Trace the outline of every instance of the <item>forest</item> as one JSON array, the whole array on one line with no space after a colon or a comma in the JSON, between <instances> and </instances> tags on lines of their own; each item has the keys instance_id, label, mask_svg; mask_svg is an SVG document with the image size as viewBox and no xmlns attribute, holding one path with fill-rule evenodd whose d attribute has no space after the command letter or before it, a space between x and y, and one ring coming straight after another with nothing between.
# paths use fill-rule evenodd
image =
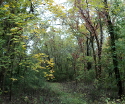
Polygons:
<instances>
[{"instance_id":1,"label":"forest","mask_svg":"<svg viewBox=\"0 0 125 104\"><path fill-rule=\"evenodd\" d=\"M125 65L125 22L125 0L0 0L0 104L125 104Z\"/></svg>"}]
</instances>

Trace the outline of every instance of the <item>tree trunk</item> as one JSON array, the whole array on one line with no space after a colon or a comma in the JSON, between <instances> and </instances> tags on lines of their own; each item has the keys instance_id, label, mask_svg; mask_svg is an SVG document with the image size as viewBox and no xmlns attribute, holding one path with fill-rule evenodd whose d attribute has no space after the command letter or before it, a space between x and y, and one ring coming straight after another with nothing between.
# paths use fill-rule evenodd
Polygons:
<instances>
[{"instance_id":1,"label":"tree trunk","mask_svg":"<svg viewBox=\"0 0 125 104\"><path fill-rule=\"evenodd\" d=\"M2 5L3 1L4 0L0 0L0 5Z\"/></svg>"},{"instance_id":2,"label":"tree trunk","mask_svg":"<svg viewBox=\"0 0 125 104\"><path fill-rule=\"evenodd\" d=\"M105 14L107 21L108 33L109 31L110 37L111 45L110 45L112 53L112 57L113 61L114 69L116 79L118 90L118 95L120 99L123 93L122 83L120 73L118 66L118 59L116 51L116 47L115 40L116 40L115 36L116 36L113 24L112 25L110 14L109 16L108 7L107 0L104 0L105 10Z\"/></svg>"},{"instance_id":3,"label":"tree trunk","mask_svg":"<svg viewBox=\"0 0 125 104\"><path fill-rule=\"evenodd\" d=\"M87 51L86 49L86 54L87 56L91 56L91 51L90 53L91 49L90 51L89 40L89 38L87 38L86 43ZM91 62L87 62L87 70L90 70L92 67L92 63Z\"/></svg>"}]
</instances>

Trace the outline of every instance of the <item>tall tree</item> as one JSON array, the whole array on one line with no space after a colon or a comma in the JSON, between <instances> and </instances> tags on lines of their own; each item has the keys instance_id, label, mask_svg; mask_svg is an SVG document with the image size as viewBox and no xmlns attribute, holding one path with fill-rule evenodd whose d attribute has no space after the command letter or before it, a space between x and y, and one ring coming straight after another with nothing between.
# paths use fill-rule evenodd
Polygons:
<instances>
[{"instance_id":1,"label":"tall tree","mask_svg":"<svg viewBox=\"0 0 125 104\"><path fill-rule=\"evenodd\" d=\"M119 33L115 31L115 27L112 21L111 22L111 17L109 13L108 1L106 0L104 0L104 4L105 6L104 11L107 23L108 33L109 31L110 37L110 41L111 43L110 44L112 56L114 68L113 71L114 69L117 84L118 90L118 94L119 98L121 98L123 93L123 91L121 77L118 65L118 59L116 45L117 36L118 34L116 33ZM118 2L116 1L118 0L114 1L114 2Z\"/></svg>"}]
</instances>

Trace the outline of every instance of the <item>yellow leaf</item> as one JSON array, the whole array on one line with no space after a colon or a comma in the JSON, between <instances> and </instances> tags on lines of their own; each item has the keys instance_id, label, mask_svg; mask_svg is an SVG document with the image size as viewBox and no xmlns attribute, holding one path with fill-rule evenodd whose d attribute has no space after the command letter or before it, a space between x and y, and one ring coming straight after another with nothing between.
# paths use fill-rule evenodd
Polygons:
<instances>
[{"instance_id":1,"label":"yellow leaf","mask_svg":"<svg viewBox=\"0 0 125 104\"><path fill-rule=\"evenodd\" d=\"M25 77L21 76L19 77L23 78Z\"/></svg>"},{"instance_id":2,"label":"yellow leaf","mask_svg":"<svg viewBox=\"0 0 125 104\"><path fill-rule=\"evenodd\" d=\"M16 81L18 79L14 78L10 78L12 81Z\"/></svg>"},{"instance_id":3,"label":"yellow leaf","mask_svg":"<svg viewBox=\"0 0 125 104\"><path fill-rule=\"evenodd\" d=\"M4 5L4 7L9 7L9 5Z\"/></svg>"},{"instance_id":4,"label":"yellow leaf","mask_svg":"<svg viewBox=\"0 0 125 104\"><path fill-rule=\"evenodd\" d=\"M22 45L22 47L26 47L26 45Z\"/></svg>"},{"instance_id":5,"label":"yellow leaf","mask_svg":"<svg viewBox=\"0 0 125 104\"><path fill-rule=\"evenodd\" d=\"M48 72L52 73L55 71L51 70Z\"/></svg>"},{"instance_id":6,"label":"yellow leaf","mask_svg":"<svg viewBox=\"0 0 125 104\"><path fill-rule=\"evenodd\" d=\"M53 75L54 74L49 74L48 76L52 77Z\"/></svg>"}]
</instances>

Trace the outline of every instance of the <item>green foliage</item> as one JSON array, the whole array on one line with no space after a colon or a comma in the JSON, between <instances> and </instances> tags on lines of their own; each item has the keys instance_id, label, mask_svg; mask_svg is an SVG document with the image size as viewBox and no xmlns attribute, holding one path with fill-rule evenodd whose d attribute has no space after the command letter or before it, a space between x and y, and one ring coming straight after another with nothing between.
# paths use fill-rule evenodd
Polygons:
<instances>
[{"instance_id":1,"label":"green foliage","mask_svg":"<svg viewBox=\"0 0 125 104\"><path fill-rule=\"evenodd\" d=\"M84 81L84 83L88 83L88 84L93 82L95 79L95 71L94 70L90 70L84 71L85 70L81 70L78 72L78 76L75 78L80 81Z\"/></svg>"},{"instance_id":2,"label":"green foliage","mask_svg":"<svg viewBox=\"0 0 125 104\"><path fill-rule=\"evenodd\" d=\"M50 71L49 67L53 67L54 63L53 63L52 59L48 60L46 55L42 53L37 54L33 54L29 55L27 51L29 46L28 45L29 41L33 41L28 39L31 36L26 36L25 31L27 27L30 23L31 26L33 19L37 21L38 19L35 13L33 14L27 9L36 9L34 8L30 8L31 6L31 2L28 0L25 2L22 1L16 2L14 0L11 2L4 2L3 5L0 6L0 37L0 86L1 92L5 92L10 95L10 99L12 99L12 94L14 94L18 91L17 96L21 93L20 92L24 93L28 93L30 89L31 90L37 90L40 88L44 87L45 78L44 77L44 72L48 72L47 73ZM54 75L50 76L53 77L53 76ZM30 35L30 30L29 33Z\"/></svg>"}]
</instances>

